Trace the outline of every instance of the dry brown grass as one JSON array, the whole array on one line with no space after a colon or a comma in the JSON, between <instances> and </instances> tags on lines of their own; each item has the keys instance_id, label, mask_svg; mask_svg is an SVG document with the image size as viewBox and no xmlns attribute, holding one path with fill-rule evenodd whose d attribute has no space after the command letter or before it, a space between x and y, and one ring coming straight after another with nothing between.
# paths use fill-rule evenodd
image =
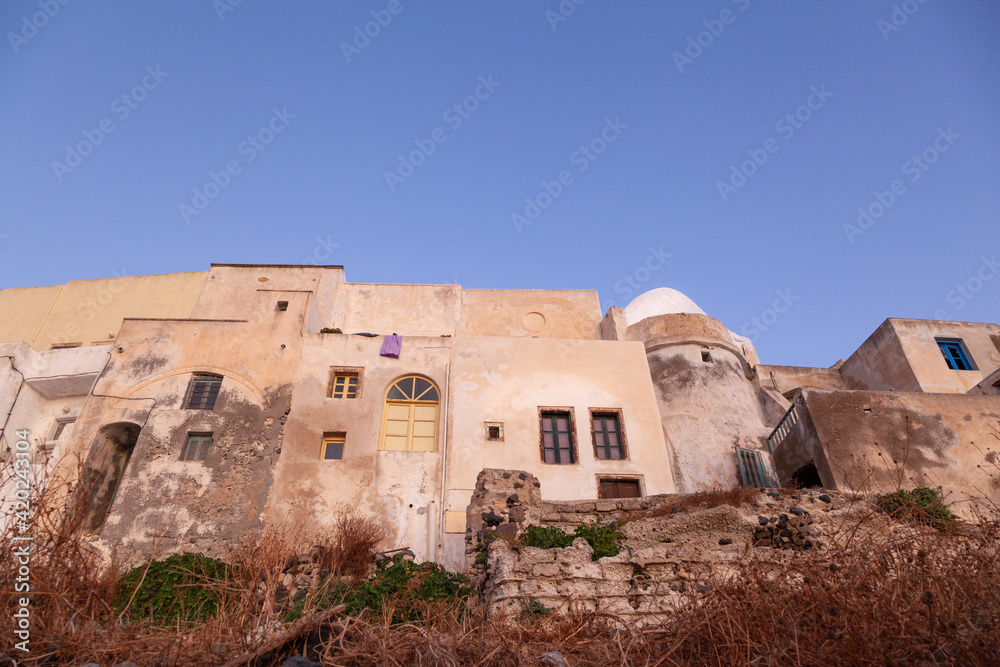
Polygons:
<instances>
[{"instance_id":1,"label":"dry brown grass","mask_svg":"<svg viewBox=\"0 0 1000 667\"><path fill-rule=\"evenodd\" d=\"M614 665L756 664L761 665L921 664L1000 665L1000 533L995 522L984 518L947 535L925 527L904 527L873 511L858 525L843 526L838 550L794 553L782 563L755 557L760 551L747 549L738 578L714 581L711 588L652 627L638 629L607 613L549 617L533 621L485 617L474 603L463 613L452 605L428 606L425 623L390 625L391 609L357 618L338 618L313 638L328 665L539 665L547 653L555 661L557 651L571 667ZM345 532L312 539L270 531L245 538L232 549L233 576L219 588L220 610L215 618L196 626L120 625L111 603L120 561L101 557L75 536L75 512L64 512L55 486L34 497L32 575L31 660L40 658L48 643L58 654L54 664L114 663L131 660L141 665L218 665L262 647L288 627L274 609L274 594L290 558L316 545L330 549L330 568L359 577L362 558L350 550L367 548L378 533L354 519L345 518L337 524ZM0 536L0 608L15 609L13 546L17 528L11 525ZM679 506L693 508L747 502L740 492L697 493ZM303 623L323 605L321 590L306 596ZM13 631L11 613L0 614L0 634L9 648ZM279 665L301 641L274 652L270 664Z\"/></svg>"},{"instance_id":2,"label":"dry brown grass","mask_svg":"<svg viewBox=\"0 0 1000 667\"><path fill-rule=\"evenodd\" d=\"M636 510L625 513L623 517L626 521L632 521L649 518L653 518L711 508L723 505L738 507L755 503L762 491L756 488L735 487L726 489L717 489L681 495L671 498L671 503L644 510ZM782 490L786 495L790 490Z\"/></svg>"}]
</instances>

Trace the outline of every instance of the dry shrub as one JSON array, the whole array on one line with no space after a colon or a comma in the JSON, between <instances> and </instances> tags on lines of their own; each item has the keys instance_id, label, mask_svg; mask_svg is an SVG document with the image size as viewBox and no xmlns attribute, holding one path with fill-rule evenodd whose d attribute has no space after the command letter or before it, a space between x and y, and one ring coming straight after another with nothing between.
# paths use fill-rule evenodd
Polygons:
<instances>
[{"instance_id":1,"label":"dry shrub","mask_svg":"<svg viewBox=\"0 0 1000 667\"><path fill-rule=\"evenodd\" d=\"M735 487L724 489L716 489L678 495L672 498L670 504L665 504L645 510L636 510L625 513L624 517L625 521L635 521L641 519L661 517L680 513L713 508L718 506L725 505L736 507L755 503L762 491L752 487ZM781 493L788 493L788 490L782 490Z\"/></svg>"},{"instance_id":2,"label":"dry shrub","mask_svg":"<svg viewBox=\"0 0 1000 667\"><path fill-rule=\"evenodd\" d=\"M353 514L336 516L329 546L329 560L327 566L335 575L349 578L356 581L369 575L373 566L373 554L378 546L386 536L384 529L369 518Z\"/></svg>"}]
</instances>

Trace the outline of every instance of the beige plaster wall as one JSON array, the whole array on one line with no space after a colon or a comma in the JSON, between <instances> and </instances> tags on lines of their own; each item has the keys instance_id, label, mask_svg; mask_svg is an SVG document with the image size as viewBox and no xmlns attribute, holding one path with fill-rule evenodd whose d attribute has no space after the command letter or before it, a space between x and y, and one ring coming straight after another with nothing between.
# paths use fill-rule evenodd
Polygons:
<instances>
[{"instance_id":1,"label":"beige plaster wall","mask_svg":"<svg viewBox=\"0 0 1000 667\"><path fill-rule=\"evenodd\" d=\"M976 323L933 321L929 320L892 319L891 323L921 391L936 393L966 393L1000 366L1000 353L991 336L997 329L996 325ZM966 371L953 370L948 367L936 342L936 338L962 339L977 369Z\"/></svg>"},{"instance_id":2,"label":"beige plaster wall","mask_svg":"<svg viewBox=\"0 0 1000 667\"><path fill-rule=\"evenodd\" d=\"M38 350L48 350L53 344L78 343L85 345L109 343L118 331L125 317L185 318L189 316L206 276L205 272L195 272L75 281L57 287L0 290L0 311L6 314L0 324L0 342L24 341Z\"/></svg>"},{"instance_id":3,"label":"beige plaster wall","mask_svg":"<svg viewBox=\"0 0 1000 667\"><path fill-rule=\"evenodd\" d=\"M595 340L600 338L599 323L601 316L597 293L592 290L514 290L464 289L462 293L462 321L459 334L470 335L527 337Z\"/></svg>"},{"instance_id":4,"label":"beige plaster wall","mask_svg":"<svg viewBox=\"0 0 1000 667\"><path fill-rule=\"evenodd\" d=\"M308 334L303 346L302 361L294 389L294 400L285 429L285 439L275 472L275 483L266 508L269 521L298 526L308 531L328 527L336 515L354 512L374 518L386 531L385 548L411 548L421 560L435 556L439 513L443 410L439 412L437 452L406 452L378 451L385 395L389 386L403 375L419 374L433 381L444 394L450 339L415 337L404 337L400 359L379 356L382 338L335 334ZM363 374L358 398L351 399L330 398L330 377L332 368L354 368ZM322 435L327 432L346 433L342 460L321 460Z\"/></svg>"},{"instance_id":5,"label":"beige plaster wall","mask_svg":"<svg viewBox=\"0 0 1000 667\"><path fill-rule=\"evenodd\" d=\"M369 332L382 335L395 333L410 336L432 336L453 335L461 315L461 287L457 285L414 285L349 283L342 286L342 296L338 298L338 312L345 313L342 328L345 333Z\"/></svg>"},{"instance_id":6,"label":"beige plaster wall","mask_svg":"<svg viewBox=\"0 0 1000 667\"><path fill-rule=\"evenodd\" d=\"M161 554L184 549L217 555L246 531L260 528L273 472L280 449L300 352L302 332L313 295L307 293L260 291L251 307L248 322L125 320L106 370L84 406L75 428L72 455L61 463L64 474L73 477L77 458L88 466L101 466L100 453L93 448L100 427L123 420L143 427L109 515L95 542L106 548L118 543L143 556L159 536L168 535L159 545ZM215 410L184 410L182 404L192 372L213 372L225 376ZM189 432L213 432L213 443L206 462L179 460ZM289 301L287 312L275 312L275 300Z\"/></svg>"},{"instance_id":7,"label":"beige plaster wall","mask_svg":"<svg viewBox=\"0 0 1000 667\"><path fill-rule=\"evenodd\" d=\"M827 458L838 487L875 492L887 492L920 486L942 487L949 502L958 502L957 509L967 508L962 501L983 496L996 504L1000 499L1000 396L972 396L953 394L806 390L802 394L815 436Z\"/></svg>"},{"instance_id":8,"label":"beige plaster wall","mask_svg":"<svg viewBox=\"0 0 1000 667\"><path fill-rule=\"evenodd\" d=\"M839 389L846 389L845 382L838 369L832 368L820 368L789 366L762 365L756 366L762 386L774 389L783 395L800 388Z\"/></svg>"},{"instance_id":9,"label":"beige plaster wall","mask_svg":"<svg viewBox=\"0 0 1000 667\"><path fill-rule=\"evenodd\" d=\"M335 327L334 303L339 287L345 278L343 268L338 266L307 266L220 264L213 264L189 317L199 319L218 319L247 320L257 298L257 290L264 289L278 291L300 291L311 292L323 326Z\"/></svg>"}]
</instances>

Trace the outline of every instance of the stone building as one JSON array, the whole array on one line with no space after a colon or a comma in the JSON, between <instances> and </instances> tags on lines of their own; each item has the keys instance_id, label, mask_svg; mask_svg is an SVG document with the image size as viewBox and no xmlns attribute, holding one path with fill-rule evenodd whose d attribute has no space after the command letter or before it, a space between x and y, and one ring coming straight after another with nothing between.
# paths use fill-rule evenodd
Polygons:
<instances>
[{"instance_id":1,"label":"stone building","mask_svg":"<svg viewBox=\"0 0 1000 667\"><path fill-rule=\"evenodd\" d=\"M218 555L240 534L269 524L309 530L326 527L338 513L357 512L374 517L388 532L386 548L411 548L419 557L464 569L467 511L479 471L488 468L527 470L539 480L548 500L631 497L731 486L802 483L833 488L881 490L903 484L940 486L955 501L981 496L1000 501L995 472L1000 418L1000 326L987 324L888 319L852 356L828 369L761 365L752 345L678 292L661 287L641 295L625 308L612 307L602 317L596 292L587 290L472 290L460 286L347 283L342 266L214 265L206 272L79 281L55 287L0 290L0 411L5 417L0 448L14 458L15 431L28 430L33 469L38 481L62 475L89 489L85 530L103 548L119 543L142 553L160 539L159 553L190 549Z\"/></svg>"}]
</instances>

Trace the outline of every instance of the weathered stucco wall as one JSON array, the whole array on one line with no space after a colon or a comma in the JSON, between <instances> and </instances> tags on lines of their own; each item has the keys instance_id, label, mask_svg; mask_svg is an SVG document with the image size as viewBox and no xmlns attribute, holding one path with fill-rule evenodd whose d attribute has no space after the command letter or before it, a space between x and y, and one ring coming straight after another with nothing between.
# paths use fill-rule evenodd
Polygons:
<instances>
[{"instance_id":1,"label":"weathered stucco wall","mask_svg":"<svg viewBox=\"0 0 1000 667\"><path fill-rule=\"evenodd\" d=\"M998 332L996 325L975 323L931 321L902 319L892 319L892 325L904 353L921 391L932 393L966 393L1000 366L1000 353L991 334ZM960 371L949 368L936 342L936 338L962 339L977 370Z\"/></svg>"},{"instance_id":2,"label":"weathered stucco wall","mask_svg":"<svg viewBox=\"0 0 1000 667\"><path fill-rule=\"evenodd\" d=\"M745 361L728 349L716 346L709 348L696 344L680 344L660 347L647 352L649 370L655 390L662 426L670 453L677 490L689 492L702 489L729 487L739 482L734 446L762 450L770 429L765 425L756 388L746 376ZM706 351L709 355L707 362L702 356Z\"/></svg>"},{"instance_id":3,"label":"weathered stucco wall","mask_svg":"<svg viewBox=\"0 0 1000 667\"><path fill-rule=\"evenodd\" d=\"M463 335L530 337L592 340L600 338L598 323L601 317L597 293L591 290L510 290L466 289L462 292L462 321L459 333Z\"/></svg>"},{"instance_id":4,"label":"weathered stucco wall","mask_svg":"<svg viewBox=\"0 0 1000 667\"><path fill-rule=\"evenodd\" d=\"M234 320L247 320L257 300L257 291L264 289L275 291L311 292L323 326L329 327L338 326L334 321L334 301L344 277L343 267L337 266L303 266L269 265L213 264L189 317L199 319Z\"/></svg>"},{"instance_id":5,"label":"weathered stucco wall","mask_svg":"<svg viewBox=\"0 0 1000 667\"><path fill-rule=\"evenodd\" d=\"M774 389L783 395L788 396L795 390L801 388L813 388L834 390L847 388L838 368L820 368L789 366L758 365L757 370L761 385Z\"/></svg>"},{"instance_id":6,"label":"weathered stucco wall","mask_svg":"<svg viewBox=\"0 0 1000 667\"><path fill-rule=\"evenodd\" d=\"M133 424L141 428L109 515L95 541L106 548L118 543L142 557L159 539L161 554L183 548L215 554L247 531L260 527L276 461L281 449L282 431L290 403L310 295L299 292L259 292L247 322L125 320L107 369L82 410L73 445L88 469L99 469L107 459L101 436L102 429L113 424ZM185 410L182 403L192 374L199 371L224 375L219 397L214 410ZM213 440L206 461L181 461L180 457L189 432L212 432ZM276 299L289 301L287 312L275 311ZM63 461L65 473L73 476L73 457Z\"/></svg>"},{"instance_id":7,"label":"weathered stucco wall","mask_svg":"<svg viewBox=\"0 0 1000 667\"><path fill-rule=\"evenodd\" d=\"M386 530L385 548L409 548L421 559L432 559L437 555L444 412L439 410L437 452L378 451L387 388L402 376L414 374L430 379L437 385L442 398L446 388L450 339L413 337L404 337L399 360L378 355L384 338L334 334L308 334L304 342L301 363L294 387L295 397L285 430L285 443L275 471L275 480L266 511L269 521L310 531L329 526L336 515L355 512L374 519ZM362 374L359 395L354 399L330 398L331 374L334 368L353 368ZM321 449L324 433L344 433L345 441L342 460L322 460Z\"/></svg>"},{"instance_id":8,"label":"weathered stucco wall","mask_svg":"<svg viewBox=\"0 0 1000 667\"><path fill-rule=\"evenodd\" d=\"M53 344L79 343L83 346L108 343L118 331L124 318L135 317L185 318L189 316L206 276L206 272L195 272L142 276L128 276L104 279L73 281L58 287L0 290L0 311L6 315L0 323L0 342L27 342L37 350L48 350Z\"/></svg>"},{"instance_id":9,"label":"weathered stucco wall","mask_svg":"<svg viewBox=\"0 0 1000 667\"><path fill-rule=\"evenodd\" d=\"M384 335L395 333L410 336L432 336L453 335L461 315L461 287L457 285L413 285L348 283L341 287L342 296L338 300L338 312L346 313L342 328L345 333L369 332Z\"/></svg>"},{"instance_id":10,"label":"weathered stucco wall","mask_svg":"<svg viewBox=\"0 0 1000 667\"><path fill-rule=\"evenodd\" d=\"M992 502L1000 502L1000 405L1000 396L972 396L945 394L805 390L801 395L809 420L802 427L807 446L820 457L824 454L838 488L876 492L887 492L920 486L941 487L949 502L956 502L955 509L962 511L964 499L985 497ZM823 475L820 458L816 464Z\"/></svg>"},{"instance_id":11,"label":"weathered stucco wall","mask_svg":"<svg viewBox=\"0 0 1000 667\"><path fill-rule=\"evenodd\" d=\"M919 391L919 384L910 366L893 326L893 320L889 319L882 323L844 363L839 370L848 389L879 391L897 391L908 392Z\"/></svg>"}]
</instances>

